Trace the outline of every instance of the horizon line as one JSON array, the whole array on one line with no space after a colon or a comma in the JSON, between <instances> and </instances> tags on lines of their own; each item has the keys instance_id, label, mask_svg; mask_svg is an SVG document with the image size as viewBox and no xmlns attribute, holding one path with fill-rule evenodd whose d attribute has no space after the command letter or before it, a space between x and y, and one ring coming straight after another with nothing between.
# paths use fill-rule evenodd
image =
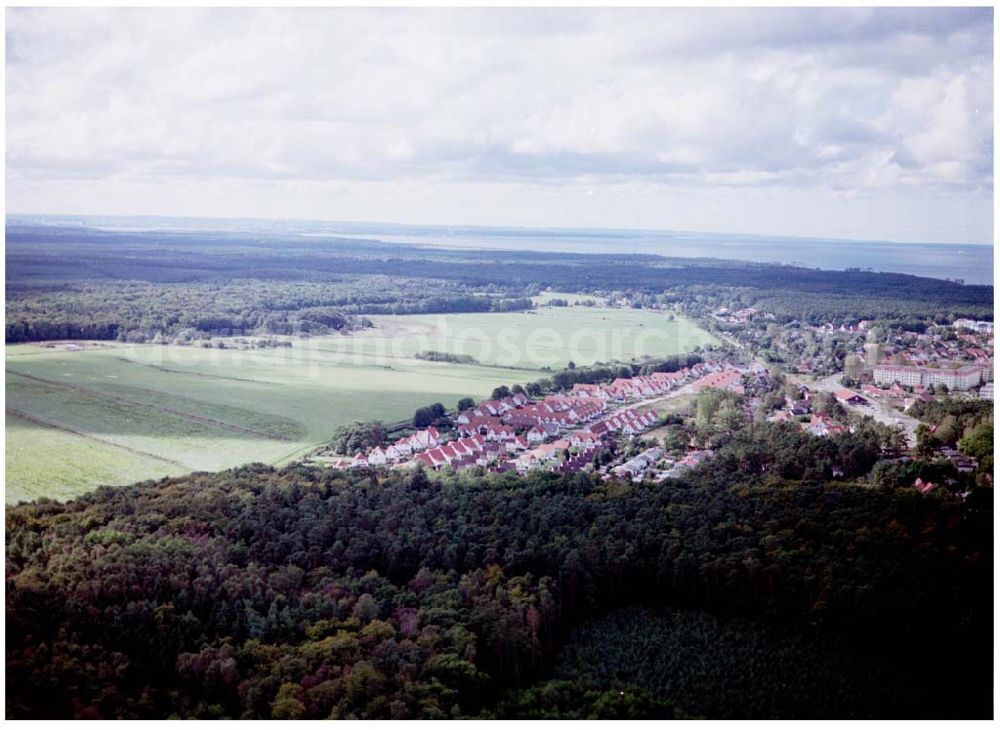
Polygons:
<instances>
[{"instance_id":1,"label":"horizon line","mask_svg":"<svg viewBox=\"0 0 1000 730\"><path fill-rule=\"evenodd\" d=\"M584 226L580 227L563 226L482 224L460 223L416 223L392 221L329 219L317 218L208 215L187 215L152 213L115 214L93 213L30 213L5 211L5 227L9 218L26 217L57 217L188 220L193 221L220 221L287 222L335 225L378 226L390 226L431 229L436 228L455 228L477 230L497 230L577 232L587 231L613 233L658 234L674 234L708 236L717 235L764 239L772 238L790 240L888 245L958 246L996 247L994 242L987 243L970 241L956 242L938 242L903 240L880 238L846 238L833 236L757 233L659 228L631 228Z\"/></svg>"}]
</instances>

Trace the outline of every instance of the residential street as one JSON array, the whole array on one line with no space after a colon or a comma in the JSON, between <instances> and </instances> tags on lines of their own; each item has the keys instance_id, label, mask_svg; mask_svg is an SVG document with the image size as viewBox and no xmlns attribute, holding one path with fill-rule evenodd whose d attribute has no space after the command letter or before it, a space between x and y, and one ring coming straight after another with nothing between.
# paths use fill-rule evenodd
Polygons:
<instances>
[{"instance_id":1,"label":"residential street","mask_svg":"<svg viewBox=\"0 0 1000 730\"><path fill-rule=\"evenodd\" d=\"M887 425L900 427L904 431L908 446L913 448L916 444L916 429L919 421L903 413L876 399L865 396L871 405L870 407L858 406L845 406L854 411L872 417L876 420ZM813 390L824 392L834 392L845 387L840 382L843 373L839 373L819 378L791 374L787 376L790 380ZM725 335L716 334L721 338L741 350L746 351L739 343ZM761 360L754 358L756 363L767 366Z\"/></svg>"},{"instance_id":2,"label":"residential street","mask_svg":"<svg viewBox=\"0 0 1000 730\"><path fill-rule=\"evenodd\" d=\"M905 432L908 446L912 447L916 445L916 429L919 421L891 407L880 400L864 396L871 406L846 406L850 409L861 414L871 416L876 420L887 425L900 427ZM845 388L839 381L843 374L836 374L820 378L807 378L803 376L789 376L792 381L821 392L832 392Z\"/></svg>"}]
</instances>

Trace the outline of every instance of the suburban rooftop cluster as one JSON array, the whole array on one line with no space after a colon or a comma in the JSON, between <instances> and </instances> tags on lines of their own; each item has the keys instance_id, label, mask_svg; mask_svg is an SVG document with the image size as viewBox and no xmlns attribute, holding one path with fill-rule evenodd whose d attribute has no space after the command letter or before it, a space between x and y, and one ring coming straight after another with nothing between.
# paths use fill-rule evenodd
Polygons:
<instances>
[{"instance_id":1,"label":"suburban rooftop cluster","mask_svg":"<svg viewBox=\"0 0 1000 730\"><path fill-rule=\"evenodd\" d=\"M721 364L700 363L674 372L658 372L601 384L577 383L569 391L533 399L520 391L503 398L491 398L458 413L453 420L453 430L446 432L432 426L400 438L388 446L380 446L328 462L332 468L386 467L399 469L419 466L435 470L447 467L459 470L478 466L496 472L547 469L564 473L583 471L592 465L595 455L610 448L616 436L632 438L650 429L659 420L655 411L637 407L645 400L654 400L682 387L694 393L709 386L742 393L741 371ZM625 462L625 471L635 464Z\"/></svg>"}]
</instances>

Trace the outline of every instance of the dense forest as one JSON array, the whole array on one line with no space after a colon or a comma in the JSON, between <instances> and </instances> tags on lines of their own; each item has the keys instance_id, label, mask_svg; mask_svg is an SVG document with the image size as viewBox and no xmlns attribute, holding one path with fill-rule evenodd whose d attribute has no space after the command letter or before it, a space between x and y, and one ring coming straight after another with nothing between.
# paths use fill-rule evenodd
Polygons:
<instances>
[{"instance_id":1,"label":"dense forest","mask_svg":"<svg viewBox=\"0 0 1000 730\"><path fill-rule=\"evenodd\" d=\"M554 657L548 678L527 688L509 693L496 708L497 716L522 719L573 719L632 717L665 718L809 718L907 716L915 710L913 696L893 695L903 671L896 659L869 648L837 642L821 633L787 629L764 622L741 618L726 618L691 609L661 609L630 607L582 623L569 634Z\"/></svg>"},{"instance_id":2,"label":"dense forest","mask_svg":"<svg viewBox=\"0 0 1000 730\"><path fill-rule=\"evenodd\" d=\"M715 460L682 478L656 485L605 483L589 475L513 475L344 472L299 466L278 470L259 465L98 491L65 504L43 501L7 509L7 717L399 718L591 716L596 717L989 717L991 710L992 610L992 490L969 485L965 496L854 480L880 458L865 434L818 440L786 424L750 424L718 443ZM814 467L821 450L851 465L842 482L832 482Z\"/></svg>"},{"instance_id":3,"label":"dense forest","mask_svg":"<svg viewBox=\"0 0 1000 730\"><path fill-rule=\"evenodd\" d=\"M642 255L624 256L430 248L352 239L310 239L280 234L188 232L124 233L84 228L11 225L6 229L7 342L74 338L147 340L158 335L316 333L334 331L363 324L359 317L374 314L505 311L530 308L530 296L543 288L612 297L637 305L701 306L713 302L766 308L780 322L879 319L931 322L963 317L992 320L992 288L899 274L822 270L711 259L687 259Z\"/></svg>"},{"instance_id":4,"label":"dense forest","mask_svg":"<svg viewBox=\"0 0 1000 730\"><path fill-rule=\"evenodd\" d=\"M531 308L531 299L519 296L478 294L448 282L373 275L342 277L324 283L255 280L236 280L219 283L77 282L37 285L8 282L6 342L19 342L58 339L117 339L136 342L169 341L184 342L208 337L250 334L304 335L343 332L371 325L364 315L507 311Z\"/></svg>"}]
</instances>

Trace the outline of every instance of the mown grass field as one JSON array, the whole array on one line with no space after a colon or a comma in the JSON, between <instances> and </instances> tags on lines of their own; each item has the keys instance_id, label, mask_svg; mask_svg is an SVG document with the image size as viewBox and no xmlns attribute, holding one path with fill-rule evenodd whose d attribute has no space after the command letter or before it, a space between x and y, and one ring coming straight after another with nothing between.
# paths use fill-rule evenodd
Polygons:
<instances>
[{"instance_id":1,"label":"mown grass field","mask_svg":"<svg viewBox=\"0 0 1000 730\"><path fill-rule=\"evenodd\" d=\"M580 365L607 358L599 343L619 336L625 356L672 354L693 347L678 337L672 349L667 339L641 336L656 320L683 330L690 325L666 322L665 316L632 311L562 308L531 314L376 317L378 329L357 334L296 340L291 348L247 350L109 343L72 351L63 346L19 345L6 347L6 501L10 503L42 496L65 499L104 484L120 484L198 470L217 470L253 461L281 464L328 440L337 426L353 421L375 419L394 422L409 418L417 407L440 401L450 408L463 396L484 397L498 384L525 382L545 376L539 369L551 360L557 369L573 358ZM494 356L480 358L480 366L418 360L413 355L428 348L479 357L474 343L508 335L517 331L512 349L493 344ZM577 327L584 330L596 345L571 347L570 338ZM549 333L533 334L536 321ZM703 332L697 344L709 341Z\"/></svg>"},{"instance_id":2,"label":"mown grass field","mask_svg":"<svg viewBox=\"0 0 1000 730\"><path fill-rule=\"evenodd\" d=\"M587 301L591 301L603 306L607 301L603 298L597 296L567 292L546 291L538 295L531 297L534 304L542 306L547 304L554 299L562 299L571 305Z\"/></svg>"},{"instance_id":3,"label":"mown grass field","mask_svg":"<svg viewBox=\"0 0 1000 730\"><path fill-rule=\"evenodd\" d=\"M521 312L448 315L427 315L371 317L377 326L376 330L340 340L333 346L339 353L352 356L390 359L428 350L434 350L472 356L484 364L513 367L562 369L571 360L578 365L589 365L599 361L625 360L642 355L665 356L690 351L695 347L718 342L713 337L683 318L670 319L665 314L651 311L613 308L557 307Z\"/></svg>"}]
</instances>

